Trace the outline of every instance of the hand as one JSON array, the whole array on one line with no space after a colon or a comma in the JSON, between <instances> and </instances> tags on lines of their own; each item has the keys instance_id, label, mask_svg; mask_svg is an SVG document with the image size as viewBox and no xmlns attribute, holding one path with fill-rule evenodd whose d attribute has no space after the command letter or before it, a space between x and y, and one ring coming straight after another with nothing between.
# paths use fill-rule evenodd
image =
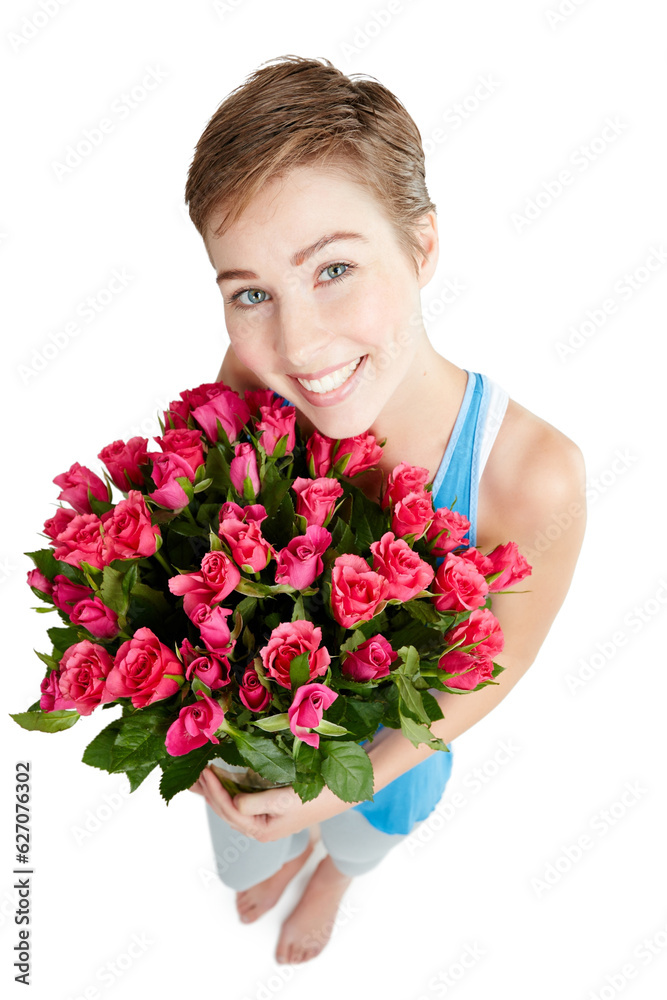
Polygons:
<instances>
[{"instance_id":1,"label":"hand","mask_svg":"<svg viewBox=\"0 0 667 1000\"><path fill-rule=\"evenodd\" d=\"M205 767L199 779L189 790L203 796L213 811L239 832L261 842L267 842L286 837L307 827L346 810L353 804L338 799L326 785L316 798L304 804L291 786L249 793L239 793L233 796L225 789L210 768Z\"/></svg>"}]
</instances>

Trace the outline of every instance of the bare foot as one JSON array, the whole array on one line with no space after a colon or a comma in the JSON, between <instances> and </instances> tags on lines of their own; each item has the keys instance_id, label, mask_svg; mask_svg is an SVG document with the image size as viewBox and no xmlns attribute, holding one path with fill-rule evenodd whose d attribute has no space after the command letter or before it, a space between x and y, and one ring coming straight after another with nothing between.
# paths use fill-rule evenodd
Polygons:
<instances>
[{"instance_id":1,"label":"bare foot","mask_svg":"<svg viewBox=\"0 0 667 1000\"><path fill-rule=\"evenodd\" d=\"M255 922L261 915L274 906L291 880L304 865L313 851L315 840L312 833L309 842L302 854L284 864L278 872L246 890L236 892L236 904L241 921L245 923Z\"/></svg>"},{"instance_id":2,"label":"bare foot","mask_svg":"<svg viewBox=\"0 0 667 1000\"><path fill-rule=\"evenodd\" d=\"M306 961L316 956L324 948L332 933L335 918L342 897L352 881L352 877L343 875L335 866L328 854L318 865L308 883L301 899L290 915L284 920L276 950L276 958L279 963L297 963Z\"/></svg>"}]
</instances>

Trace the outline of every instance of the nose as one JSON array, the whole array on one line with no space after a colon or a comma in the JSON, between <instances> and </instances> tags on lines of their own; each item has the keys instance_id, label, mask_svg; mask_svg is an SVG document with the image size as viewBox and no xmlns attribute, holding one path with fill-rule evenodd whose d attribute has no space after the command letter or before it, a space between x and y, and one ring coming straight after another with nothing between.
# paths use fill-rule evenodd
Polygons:
<instances>
[{"instance_id":1,"label":"nose","mask_svg":"<svg viewBox=\"0 0 667 1000\"><path fill-rule=\"evenodd\" d=\"M325 366L331 359L330 346L336 335L334 330L328 321L313 302L297 290L292 290L291 294L282 297L277 312L277 333L276 348L289 373L316 369Z\"/></svg>"}]
</instances>

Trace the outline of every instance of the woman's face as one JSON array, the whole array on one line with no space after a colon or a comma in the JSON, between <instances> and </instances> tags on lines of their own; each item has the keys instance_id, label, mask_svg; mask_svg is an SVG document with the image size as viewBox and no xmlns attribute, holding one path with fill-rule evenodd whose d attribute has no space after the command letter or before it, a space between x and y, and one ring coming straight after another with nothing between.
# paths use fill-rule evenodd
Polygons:
<instances>
[{"instance_id":1,"label":"woman's face","mask_svg":"<svg viewBox=\"0 0 667 1000\"><path fill-rule=\"evenodd\" d=\"M433 251L417 277L413 264L400 248L390 223L371 194L336 170L302 166L266 185L233 226L219 238L207 237L206 244L224 300L226 326L234 352L240 361L257 374L264 383L294 404L320 432L336 439L367 431L386 407L403 401L395 393L419 361L419 350L425 340L419 291L431 277L438 255ZM434 213L427 234L427 250L437 250ZM212 231L223 216L217 212L210 221Z\"/></svg>"}]
</instances>

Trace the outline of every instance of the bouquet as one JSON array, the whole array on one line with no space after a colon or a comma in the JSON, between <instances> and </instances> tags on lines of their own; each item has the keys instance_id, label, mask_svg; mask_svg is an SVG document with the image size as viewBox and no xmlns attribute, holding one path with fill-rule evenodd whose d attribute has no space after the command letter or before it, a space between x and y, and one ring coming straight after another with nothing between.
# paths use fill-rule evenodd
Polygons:
<instances>
[{"instance_id":1,"label":"bouquet","mask_svg":"<svg viewBox=\"0 0 667 1000\"><path fill-rule=\"evenodd\" d=\"M433 692L471 693L493 683L502 668L493 658L503 649L502 631L490 608L491 594L524 578L532 570L512 541L484 554L467 543L468 520L448 507L434 509L428 470L402 463L389 473L379 503L368 498L354 480L377 464L384 446L369 433L337 441L315 432L305 440L296 422L296 409L269 389L238 394L221 382L184 390L163 415L155 452L144 437L114 441L99 452L105 479L78 463L54 479L61 504L43 526L49 546L27 553L36 567L28 572L28 584L43 604L35 610L56 615L59 623L47 631L53 649L36 653L46 667L39 700L12 718L25 729L58 733L94 712L121 709L86 748L82 762L112 773L126 772L133 792L156 767L161 769L160 792L166 802L193 784L211 760L223 765L217 774L230 790L291 784L305 803L318 795L325 784L343 801L356 802L373 798L373 768L364 746L382 726L401 730L411 743L447 753L449 747L429 729L443 714Z\"/></svg>"}]
</instances>

